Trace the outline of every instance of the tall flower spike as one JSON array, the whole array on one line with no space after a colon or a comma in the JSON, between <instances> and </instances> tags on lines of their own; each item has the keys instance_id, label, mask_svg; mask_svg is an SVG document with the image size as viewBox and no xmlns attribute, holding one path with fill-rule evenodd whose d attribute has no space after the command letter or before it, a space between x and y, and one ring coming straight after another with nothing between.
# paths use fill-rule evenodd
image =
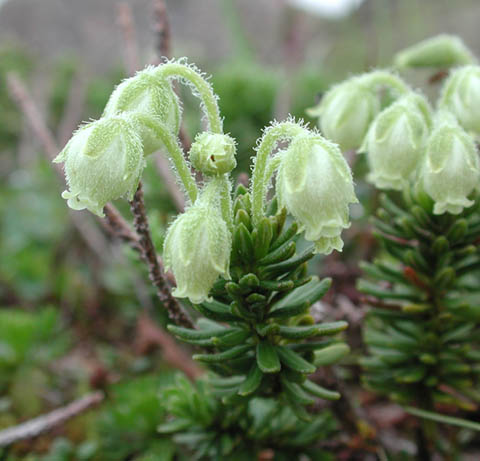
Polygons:
<instances>
[{"instance_id":1,"label":"tall flower spike","mask_svg":"<svg viewBox=\"0 0 480 461\"><path fill-rule=\"evenodd\" d=\"M221 216L218 193L219 184L213 179L205 188L202 194L195 204L182 214L178 216L168 230L164 244L164 258L166 269L171 268L177 283L177 288L173 291L174 296L182 298L186 297L193 303L198 304L208 299L209 292L219 275L230 279L229 272L230 256L232 243L231 236L226 223Z\"/></svg>"},{"instance_id":2,"label":"tall flower spike","mask_svg":"<svg viewBox=\"0 0 480 461\"><path fill-rule=\"evenodd\" d=\"M113 116L89 123L80 128L74 135L60 154L53 161L57 163L64 162L67 183L69 190L63 192L62 197L67 199L69 207L76 210L87 209L98 216L103 216L103 208L107 202L122 197L132 198L137 186L145 164L141 139L137 134L138 127L130 120L123 116Z\"/></svg>"},{"instance_id":3,"label":"tall flower spike","mask_svg":"<svg viewBox=\"0 0 480 461\"><path fill-rule=\"evenodd\" d=\"M104 111L103 118L122 113L138 114L151 117L162 123L175 136L179 133L181 114L180 103L169 81L157 75L157 67L149 67L139 72L133 77L127 79L118 85L110 97ZM141 124L141 134L144 147L144 154L149 155L162 147L163 143L149 127Z\"/></svg>"},{"instance_id":4,"label":"tall flower spike","mask_svg":"<svg viewBox=\"0 0 480 461\"><path fill-rule=\"evenodd\" d=\"M473 138L464 131L451 114L443 111L438 114L435 127L427 143L426 156L421 175L421 184L425 190L435 202L433 210L435 214L442 214L446 212L454 214L458 214L465 208L475 203L467 197L475 190L480 188L480 168L478 155Z\"/></svg>"},{"instance_id":5,"label":"tall flower spike","mask_svg":"<svg viewBox=\"0 0 480 461\"><path fill-rule=\"evenodd\" d=\"M444 109L448 110L454 114L460 123L467 131L471 131L478 135L480 132L480 115L479 111L480 103L480 66L465 66L454 71L445 84L440 101L439 106Z\"/></svg>"},{"instance_id":6,"label":"tall flower spike","mask_svg":"<svg viewBox=\"0 0 480 461\"><path fill-rule=\"evenodd\" d=\"M286 208L298 222L304 231L306 240L315 242L316 252L328 254L335 249L339 251L343 248L343 242L340 237L342 230L350 226L349 217L349 204L357 202L354 190L351 172L338 146L328 141L319 135L308 133L297 136L283 154L278 172L276 189L279 205Z\"/></svg>"},{"instance_id":7,"label":"tall flower spike","mask_svg":"<svg viewBox=\"0 0 480 461\"><path fill-rule=\"evenodd\" d=\"M360 146L371 122L380 108L379 102L374 93L368 86L363 83L362 77L356 77L335 86L327 92L318 106L307 110L308 115L315 117L319 117L319 126L322 133L325 137L340 145L343 151L356 148Z\"/></svg>"},{"instance_id":8,"label":"tall flower spike","mask_svg":"<svg viewBox=\"0 0 480 461\"><path fill-rule=\"evenodd\" d=\"M427 67L436 67L443 68L474 63L476 60L470 51L465 45L459 37L451 35L442 34L437 36L424 40L400 52L395 56L394 61L395 66L400 69L404 68Z\"/></svg>"},{"instance_id":9,"label":"tall flower spike","mask_svg":"<svg viewBox=\"0 0 480 461\"><path fill-rule=\"evenodd\" d=\"M379 188L400 190L407 184L420 162L425 144L431 124L430 111L428 104L424 98L416 93L410 93L383 110L376 118L371 126L360 151L367 153L368 162L370 167L370 173L367 178Z\"/></svg>"}]
</instances>

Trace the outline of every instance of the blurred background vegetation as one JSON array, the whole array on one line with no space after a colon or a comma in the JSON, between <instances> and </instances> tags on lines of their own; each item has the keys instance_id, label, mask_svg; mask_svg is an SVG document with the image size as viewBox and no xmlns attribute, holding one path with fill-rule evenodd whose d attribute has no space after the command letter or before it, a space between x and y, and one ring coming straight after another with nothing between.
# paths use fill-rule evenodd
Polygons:
<instances>
[{"instance_id":1,"label":"blurred background vegetation","mask_svg":"<svg viewBox=\"0 0 480 461\"><path fill-rule=\"evenodd\" d=\"M80 121L99 117L113 88L126 74L125 24L119 25L126 10L132 12L132 37L139 68L157 59L152 0L41 0L3 0L0 9L0 430L68 403L93 388L107 390L108 402L45 436L15 446L6 459L45 460L174 460L175 448L170 440L157 435L156 428L166 414L158 398L159 389L172 383L174 373L159 347L139 347L138 317L146 308L159 326L165 324L165 317L148 283L147 273L132 251L112 241L84 211L81 218L93 228L90 246L76 228L60 195L62 187L43 151L43 147L12 99L7 84L7 74L15 73L26 85L60 147L64 144ZM480 49L477 33L480 16L480 2L474 0L369 0L353 2L342 14L319 9L315 1L247 0L166 0L171 27L173 57L187 56L209 75L219 98L226 129L238 140L239 164L235 174L249 171L249 158L263 127L274 118L281 119L289 113L305 119L305 109L314 104L330 84L352 74L387 64L392 53L419 40L443 32L459 34L478 56ZM352 322L349 340L358 355L360 342L357 325L362 313L354 286L357 260L368 257L372 245L364 218L376 198L363 182L363 159L354 164L361 205L352 211L355 221L346 238L346 251L315 263L314 271L334 276L334 287L325 305L318 310ZM177 210L152 160L143 179L155 241L160 249L164 230ZM184 91L186 130L192 138L200 126L196 101ZM346 366L339 372L350 381L359 402L370 398L359 390L357 368ZM398 445L406 457L411 449L406 442ZM390 409L390 418L395 420L395 409ZM118 205L129 216L127 205Z\"/></svg>"}]
</instances>

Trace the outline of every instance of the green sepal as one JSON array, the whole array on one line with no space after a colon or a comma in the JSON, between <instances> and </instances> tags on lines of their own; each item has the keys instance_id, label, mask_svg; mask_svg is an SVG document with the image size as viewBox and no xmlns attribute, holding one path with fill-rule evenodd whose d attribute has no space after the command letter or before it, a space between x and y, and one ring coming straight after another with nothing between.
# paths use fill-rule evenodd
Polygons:
<instances>
[{"instance_id":1,"label":"green sepal","mask_svg":"<svg viewBox=\"0 0 480 461\"><path fill-rule=\"evenodd\" d=\"M341 398L341 394L335 391L332 391L322 387L313 382L307 379L301 386L303 389L309 393L325 400L338 400Z\"/></svg>"},{"instance_id":2,"label":"green sepal","mask_svg":"<svg viewBox=\"0 0 480 461\"><path fill-rule=\"evenodd\" d=\"M200 361L208 363L223 362L240 356L244 354L248 351L252 349L252 345L239 345L220 353L214 354L196 354L192 356L194 360Z\"/></svg>"},{"instance_id":3,"label":"green sepal","mask_svg":"<svg viewBox=\"0 0 480 461\"><path fill-rule=\"evenodd\" d=\"M280 358L280 361L289 368L300 373L310 374L316 372L316 367L307 361L297 353L283 346L276 346L276 350Z\"/></svg>"},{"instance_id":4,"label":"green sepal","mask_svg":"<svg viewBox=\"0 0 480 461\"><path fill-rule=\"evenodd\" d=\"M240 317L233 315L229 306L213 299L212 301L194 305L194 308L206 317L218 321L223 322L227 322L238 321Z\"/></svg>"},{"instance_id":5,"label":"green sepal","mask_svg":"<svg viewBox=\"0 0 480 461\"><path fill-rule=\"evenodd\" d=\"M236 213L234 222L237 227L239 224L243 224L249 231L251 228L251 222L250 217L247 212L243 209L239 209Z\"/></svg>"},{"instance_id":6,"label":"green sepal","mask_svg":"<svg viewBox=\"0 0 480 461\"><path fill-rule=\"evenodd\" d=\"M282 281L268 281L264 280L266 281L260 281L260 287L266 289L270 291L276 291L280 292L285 291L289 291L293 289L295 285L294 281L290 280Z\"/></svg>"},{"instance_id":7,"label":"green sepal","mask_svg":"<svg viewBox=\"0 0 480 461\"><path fill-rule=\"evenodd\" d=\"M257 390L261 383L263 377L263 373L256 363L254 363L248 374L246 378L242 383L237 393L242 396L247 396L251 394Z\"/></svg>"},{"instance_id":8,"label":"green sepal","mask_svg":"<svg viewBox=\"0 0 480 461\"><path fill-rule=\"evenodd\" d=\"M419 366L410 367L405 369L395 370L395 381L403 383L413 383L421 381L425 376L427 371L424 366L419 365Z\"/></svg>"},{"instance_id":9,"label":"green sepal","mask_svg":"<svg viewBox=\"0 0 480 461\"><path fill-rule=\"evenodd\" d=\"M260 221L257 227L254 231L255 232L254 239L254 245L255 259L258 260L264 257L268 253L270 244L273 237L273 227L271 221L267 218L263 217Z\"/></svg>"},{"instance_id":10,"label":"green sepal","mask_svg":"<svg viewBox=\"0 0 480 461\"><path fill-rule=\"evenodd\" d=\"M317 277L313 277L310 282L294 290L283 298L273 304L270 311L270 315L277 311L283 310L293 306L303 305L305 303L313 304L323 297L330 287L332 281L330 278L326 278L320 281Z\"/></svg>"},{"instance_id":11,"label":"green sepal","mask_svg":"<svg viewBox=\"0 0 480 461\"><path fill-rule=\"evenodd\" d=\"M277 309L268 313L267 318L280 318L291 317L299 315L304 313L308 311L311 305L309 302L305 302L302 304L287 306Z\"/></svg>"},{"instance_id":12,"label":"green sepal","mask_svg":"<svg viewBox=\"0 0 480 461\"><path fill-rule=\"evenodd\" d=\"M247 295L246 301L250 304L257 304L259 303L266 304L267 299L264 295L257 293L251 293L248 297Z\"/></svg>"},{"instance_id":13,"label":"green sepal","mask_svg":"<svg viewBox=\"0 0 480 461\"><path fill-rule=\"evenodd\" d=\"M292 241L289 241L275 250L267 254L264 258L263 258L256 262L260 266L265 266L277 263L283 261L292 257L295 253L296 247L296 243Z\"/></svg>"},{"instance_id":14,"label":"green sepal","mask_svg":"<svg viewBox=\"0 0 480 461\"><path fill-rule=\"evenodd\" d=\"M234 193L234 197L235 199L240 196L248 194L248 190L243 184L239 183L235 189Z\"/></svg>"},{"instance_id":15,"label":"green sepal","mask_svg":"<svg viewBox=\"0 0 480 461\"><path fill-rule=\"evenodd\" d=\"M313 362L316 367L332 365L340 360L350 352L350 348L347 344L341 343L336 343L338 344L333 344L322 349L318 349L314 351L314 357Z\"/></svg>"},{"instance_id":16,"label":"green sepal","mask_svg":"<svg viewBox=\"0 0 480 461\"><path fill-rule=\"evenodd\" d=\"M449 242L445 236L441 235L442 236L437 237L433 243L432 245L432 249L434 253L438 256L443 254L447 252L449 249Z\"/></svg>"},{"instance_id":17,"label":"green sepal","mask_svg":"<svg viewBox=\"0 0 480 461\"><path fill-rule=\"evenodd\" d=\"M270 251L276 250L278 248L287 242L295 236L298 232L298 224L294 221L283 233L279 235L277 239L272 243L270 247Z\"/></svg>"},{"instance_id":18,"label":"green sepal","mask_svg":"<svg viewBox=\"0 0 480 461\"><path fill-rule=\"evenodd\" d=\"M261 269L261 274L271 276L283 274L287 272L292 271L310 259L314 256L314 247L311 247L301 254L294 257L285 261L267 266Z\"/></svg>"},{"instance_id":19,"label":"green sepal","mask_svg":"<svg viewBox=\"0 0 480 461\"><path fill-rule=\"evenodd\" d=\"M232 329L221 327L223 328L212 328L201 330L197 330L180 327L173 325L168 325L167 328L170 332L181 339L190 340L196 340L209 339L213 337L218 337L226 334L232 331Z\"/></svg>"},{"instance_id":20,"label":"green sepal","mask_svg":"<svg viewBox=\"0 0 480 461\"><path fill-rule=\"evenodd\" d=\"M174 420L161 424L157 427L157 431L162 434L171 434L177 432L183 431L187 429L192 426L192 422L190 419L176 418Z\"/></svg>"},{"instance_id":21,"label":"green sepal","mask_svg":"<svg viewBox=\"0 0 480 461\"><path fill-rule=\"evenodd\" d=\"M284 377L282 375L282 386L285 393L287 397L292 404L303 405L301 406L308 405L312 405L316 401L311 397L302 389L303 385L301 386L295 383L289 381Z\"/></svg>"},{"instance_id":22,"label":"green sepal","mask_svg":"<svg viewBox=\"0 0 480 461\"><path fill-rule=\"evenodd\" d=\"M456 279L456 275L455 270L451 267L445 267L439 271L435 274L434 281L436 287L440 289L449 287L454 283Z\"/></svg>"},{"instance_id":23,"label":"green sepal","mask_svg":"<svg viewBox=\"0 0 480 461\"><path fill-rule=\"evenodd\" d=\"M245 343L250 336L251 335L249 330L239 329L241 330L234 331L219 337L211 338L215 346L224 347L230 347L235 346L242 343Z\"/></svg>"},{"instance_id":24,"label":"green sepal","mask_svg":"<svg viewBox=\"0 0 480 461\"><path fill-rule=\"evenodd\" d=\"M276 373L280 371L281 367L280 361L276 349L269 341L263 341L258 343L256 351L256 357L258 366L262 372L267 373Z\"/></svg>"},{"instance_id":25,"label":"green sepal","mask_svg":"<svg viewBox=\"0 0 480 461\"><path fill-rule=\"evenodd\" d=\"M348 323L343 321L337 321L339 322L334 322L319 324L308 326L297 326L293 327L280 325L279 328L278 334L283 337L289 339L301 339L316 336L333 335L345 330L348 326Z\"/></svg>"},{"instance_id":26,"label":"green sepal","mask_svg":"<svg viewBox=\"0 0 480 461\"><path fill-rule=\"evenodd\" d=\"M253 253L253 240L251 235L246 226L242 223L241 223L237 225L236 224L235 228L233 240L233 248L235 248L239 257L248 261L250 261L252 257Z\"/></svg>"},{"instance_id":27,"label":"green sepal","mask_svg":"<svg viewBox=\"0 0 480 461\"><path fill-rule=\"evenodd\" d=\"M258 287L260 285L260 281L256 275L252 273L248 273L241 278L238 283L239 283L240 287L246 289L250 289Z\"/></svg>"},{"instance_id":28,"label":"green sepal","mask_svg":"<svg viewBox=\"0 0 480 461\"><path fill-rule=\"evenodd\" d=\"M454 244L461 240L467 232L468 228L468 223L466 219L457 219L452 225L448 231L446 235L447 239Z\"/></svg>"}]
</instances>

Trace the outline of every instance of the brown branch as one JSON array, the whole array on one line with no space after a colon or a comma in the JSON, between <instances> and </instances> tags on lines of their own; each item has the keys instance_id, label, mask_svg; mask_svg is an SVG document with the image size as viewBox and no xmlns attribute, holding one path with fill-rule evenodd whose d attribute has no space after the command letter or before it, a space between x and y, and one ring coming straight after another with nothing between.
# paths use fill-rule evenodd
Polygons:
<instances>
[{"instance_id":1,"label":"brown branch","mask_svg":"<svg viewBox=\"0 0 480 461\"><path fill-rule=\"evenodd\" d=\"M103 392L97 391L72 402L65 406L49 413L38 417L13 427L8 428L0 432L0 447L8 446L18 441L28 439L34 438L60 425L90 408L99 404L104 400L105 396Z\"/></svg>"},{"instance_id":2,"label":"brown branch","mask_svg":"<svg viewBox=\"0 0 480 461\"><path fill-rule=\"evenodd\" d=\"M156 347L161 347L165 361L174 367L180 370L192 380L198 378L203 372L193 360L190 355L186 354L176 343L174 339L164 330L156 325L148 315L145 313L139 317L137 325L137 330L136 349L139 354L144 354Z\"/></svg>"},{"instance_id":3,"label":"brown branch","mask_svg":"<svg viewBox=\"0 0 480 461\"><path fill-rule=\"evenodd\" d=\"M130 203L132 212L134 219L134 226L139 237L139 241L142 252L141 254L148 267L149 275L150 280L157 290L157 296L167 310L170 318L175 324L190 328L194 328L193 322L182 308L176 299L172 296L170 288L167 282L163 268L157 256L155 248L152 240L144 203L143 192L141 182L139 185L133 199Z\"/></svg>"},{"instance_id":4,"label":"brown branch","mask_svg":"<svg viewBox=\"0 0 480 461\"><path fill-rule=\"evenodd\" d=\"M117 6L117 23L122 33L124 54L125 66L129 75L134 75L139 68L138 49L135 29L131 7L126 1L122 1Z\"/></svg>"},{"instance_id":5,"label":"brown branch","mask_svg":"<svg viewBox=\"0 0 480 461\"><path fill-rule=\"evenodd\" d=\"M154 23L153 27L156 39L156 46L157 58L154 63L157 65L172 57L171 44L171 30L166 7L164 0L153 0ZM179 138L185 152L189 151L192 143L182 123L179 133Z\"/></svg>"},{"instance_id":6,"label":"brown branch","mask_svg":"<svg viewBox=\"0 0 480 461\"><path fill-rule=\"evenodd\" d=\"M20 79L12 72L7 75L7 85L11 96L29 123L34 134L41 144L46 157L52 161L57 155L59 151L55 138L49 129L30 95ZM104 253L107 247L105 238L91 222L90 217L86 217L69 210L69 214L73 224L89 248L103 259L107 261L110 257ZM52 164L59 178L63 181L63 168L58 164Z\"/></svg>"},{"instance_id":7,"label":"brown branch","mask_svg":"<svg viewBox=\"0 0 480 461\"><path fill-rule=\"evenodd\" d=\"M60 145L64 145L69 139L81 120L84 107L87 86L86 83L86 77L80 72L78 72L73 79L69 93L64 115L59 126L57 134L57 138L59 141Z\"/></svg>"}]
</instances>

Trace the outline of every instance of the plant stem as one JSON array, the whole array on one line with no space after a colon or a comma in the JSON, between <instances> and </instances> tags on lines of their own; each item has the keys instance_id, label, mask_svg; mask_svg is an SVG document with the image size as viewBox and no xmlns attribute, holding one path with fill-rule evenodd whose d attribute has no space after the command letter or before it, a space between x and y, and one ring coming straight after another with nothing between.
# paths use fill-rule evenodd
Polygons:
<instances>
[{"instance_id":1,"label":"plant stem","mask_svg":"<svg viewBox=\"0 0 480 461\"><path fill-rule=\"evenodd\" d=\"M269 181L274 172L274 168L268 167L269 156L280 141L290 140L306 130L298 124L292 121L287 121L269 127L265 132L257 151L254 170L253 170L251 191L252 197L252 215L254 224L258 224L263 215L265 198ZM277 167L279 165L272 164Z\"/></svg>"},{"instance_id":2,"label":"plant stem","mask_svg":"<svg viewBox=\"0 0 480 461\"><path fill-rule=\"evenodd\" d=\"M168 313L169 317L175 324L189 328L195 328L192 321L173 296L166 280L164 272L159 262L151 236L144 203L142 186L140 182L133 199L130 203L132 213L134 217L134 225L139 237L139 243L142 249L142 256L147 264L149 273L149 277L157 292L157 296L164 306Z\"/></svg>"},{"instance_id":3,"label":"plant stem","mask_svg":"<svg viewBox=\"0 0 480 461\"><path fill-rule=\"evenodd\" d=\"M194 94L199 97L202 102L202 108L207 118L210 131L214 133L223 133L223 124L221 119L216 95L214 93L211 86L194 67L176 62L169 62L159 67L155 74L162 78L177 78L187 83L194 88Z\"/></svg>"},{"instance_id":4,"label":"plant stem","mask_svg":"<svg viewBox=\"0 0 480 461\"><path fill-rule=\"evenodd\" d=\"M184 154L175 136L162 124L153 118L148 116L140 115L136 114L134 117L143 125L152 130L163 143L167 151L170 160L191 202L194 203L198 196L198 189L195 180L185 159Z\"/></svg>"}]
</instances>

